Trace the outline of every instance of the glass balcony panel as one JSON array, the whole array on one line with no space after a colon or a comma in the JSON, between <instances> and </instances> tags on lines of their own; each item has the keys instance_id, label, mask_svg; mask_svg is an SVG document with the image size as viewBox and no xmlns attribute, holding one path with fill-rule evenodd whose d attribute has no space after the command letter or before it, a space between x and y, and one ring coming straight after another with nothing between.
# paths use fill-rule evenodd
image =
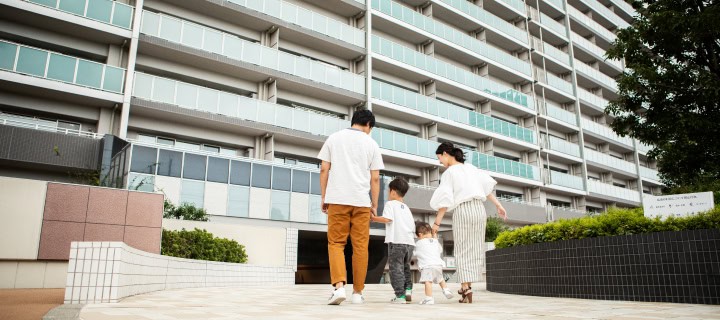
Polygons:
<instances>
[{"instance_id":1,"label":"glass balcony panel","mask_svg":"<svg viewBox=\"0 0 720 320\"><path fill-rule=\"evenodd\" d=\"M108 23L110 23L112 18L113 5L114 1L108 0L88 0L88 4L86 12L86 17Z\"/></svg>"},{"instance_id":2,"label":"glass balcony panel","mask_svg":"<svg viewBox=\"0 0 720 320\"><path fill-rule=\"evenodd\" d=\"M98 63L83 60L79 60L78 62L76 78L76 83L78 84L96 88L100 88L102 80L103 74L103 65Z\"/></svg>"},{"instance_id":3,"label":"glass balcony panel","mask_svg":"<svg viewBox=\"0 0 720 320\"><path fill-rule=\"evenodd\" d=\"M77 59L70 57L57 54L51 54L47 73L47 78L71 83L74 81L74 77Z\"/></svg>"},{"instance_id":4,"label":"glass balcony panel","mask_svg":"<svg viewBox=\"0 0 720 320\"><path fill-rule=\"evenodd\" d=\"M219 32L205 28L204 40L203 49L214 53L221 54L223 53L223 34Z\"/></svg>"},{"instance_id":5,"label":"glass balcony panel","mask_svg":"<svg viewBox=\"0 0 720 320\"><path fill-rule=\"evenodd\" d=\"M181 106L187 107L193 109L200 109L197 104L198 102L198 87L187 83L177 82L177 90L176 103Z\"/></svg>"},{"instance_id":6,"label":"glass balcony panel","mask_svg":"<svg viewBox=\"0 0 720 320\"><path fill-rule=\"evenodd\" d=\"M150 100L152 99L153 81L154 77L146 74L140 73L136 73L135 75L133 89L133 96L141 98Z\"/></svg>"},{"instance_id":7,"label":"glass balcony panel","mask_svg":"<svg viewBox=\"0 0 720 320\"><path fill-rule=\"evenodd\" d=\"M165 103L175 104L174 98L175 94L175 82L171 80L155 77L153 85L153 94L152 98L153 100Z\"/></svg>"},{"instance_id":8,"label":"glass balcony panel","mask_svg":"<svg viewBox=\"0 0 720 320\"><path fill-rule=\"evenodd\" d=\"M550 171L551 184L575 189L580 190L584 190L582 177L572 175L560 172L554 171Z\"/></svg>"},{"instance_id":9,"label":"glass balcony panel","mask_svg":"<svg viewBox=\"0 0 720 320\"><path fill-rule=\"evenodd\" d=\"M118 2L114 2L114 9L112 19L112 24L123 28L130 29L131 27L132 21L133 7Z\"/></svg>"},{"instance_id":10,"label":"glass balcony panel","mask_svg":"<svg viewBox=\"0 0 720 320\"><path fill-rule=\"evenodd\" d=\"M319 135L323 135L325 131L324 124L323 116L315 113L310 113L310 121L313 125L310 126L310 131L312 134Z\"/></svg>"},{"instance_id":11,"label":"glass balcony panel","mask_svg":"<svg viewBox=\"0 0 720 320\"><path fill-rule=\"evenodd\" d=\"M294 109L293 112L293 118L294 120L293 125L293 129L302 131L306 132L310 132L310 115L308 112L304 112L298 109Z\"/></svg>"},{"instance_id":12,"label":"glass balcony panel","mask_svg":"<svg viewBox=\"0 0 720 320\"><path fill-rule=\"evenodd\" d=\"M197 25L191 24L185 24L183 28L182 35L182 44L192 47L197 48L203 48L202 41L203 43L203 28Z\"/></svg>"},{"instance_id":13,"label":"glass balcony panel","mask_svg":"<svg viewBox=\"0 0 720 320\"><path fill-rule=\"evenodd\" d=\"M18 47L17 45L12 44L4 42L0 42L0 69L10 70L14 70L14 68Z\"/></svg>"},{"instance_id":14,"label":"glass balcony panel","mask_svg":"<svg viewBox=\"0 0 720 320\"><path fill-rule=\"evenodd\" d=\"M242 56L242 60L252 64L259 65L261 65L261 48L258 46L247 44L243 44Z\"/></svg>"},{"instance_id":15,"label":"glass balcony panel","mask_svg":"<svg viewBox=\"0 0 720 320\"><path fill-rule=\"evenodd\" d=\"M258 117L257 121L262 123L273 124L274 124L276 109L277 109L275 105L270 103L261 103L259 106L259 110Z\"/></svg>"},{"instance_id":16,"label":"glass balcony panel","mask_svg":"<svg viewBox=\"0 0 720 320\"><path fill-rule=\"evenodd\" d=\"M63 11L69 12L77 15L84 16L85 12L86 0L60 0L58 8Z\"/></svg>"},{"instance_id":17,"label":"glass balcony panel","mask_svg":"<svg viewBox=\"0 0 720 320\"><path fill-rule=\"evenodd\" d=\"M125 70L120 68L105 65L105 71L102 89L109 91L120 93L123 91L124 80Z\"/></svg>"},{"instance_id":18,"label":"glass balcony panel","mask_svg":"<svg viewBox=\"0 0 720 320\"><path fill-rule=\"evenodd\" d=\"M28 0L31 2L43 5L54 8L58 7L57 6L57 1L59 0Z\"/></svg>"},{"instance_id":19,"label":"glass balcony panel","mask_svg":"<svg viewBox=\"0 0 720 320\"><path fill-rule=\"evenodd\" d=\"M142 15L141 29L141 33L147 34L153 36L159 36L159 30L161 18L159 15L146 11L144 11Z\"/></svg>"},{"instance_id":20,"label":"glass balcony panel","mask_svg":"<svg viewBox=\"0 0 720 320\"><path fill-rule=\"evenodd\" d=\"M180 43L181 31L183 26L181 21L176 19L163 16L161 20L160 26L159 37L178 43Z\"/></svg>"},{"instance_id":21,"label":"glass balcony panel","mask_svg":"<svg viewBox=\"0 0 720 320\"><path fill-rule=\"evenodd\" d=\"M219 108L218 113L224 115L232 117L237 117L238 101L238 97L231 94L220 92L218 96L218 102Z\"/></svg>"},{"instance_id":22,"label":"glass balcony panel","mask_svg":"<svg viewBox=\"0 0 720 320\"><path fill-rule=\"evenodd\" d=\"M243 42L238 38L227 35L223 35L224 46L223 47L223 53L224 55L237 60L242 60Z\"/></svg>"},{"instance_id":23,"label":"glass balcony panel","mask_svg":"<svg viewBox=\"0 0 720 320\"><path fill-rule=\"evenodd\" d=\"M238 115L241 119L256 121L257 119L259 110L258 106L258 102L254 99L242 99L239 104Z\"/></svg>"},{"instance_id":24,"label":"glass balcony panel","mask_svg":"<svg viewBox=\"0 0 720 320\"><path fill-rule=\"evenodd\" d=\"M22 73L41 77L45 76L45 69L47 62L48 52L42 50L20 46L19 55L17 61L16 71Z\"/></svg>"},{"instance_id":25,"label":"glass balcony panel","mask_svg":"<svg viewBox=\"0 0 720 320\"><path fill-rule=\"evenodd\" d=\"M198 105L199 109L205 111L213 113L217 113L218 97L218 91L210 89L201 89L198 93Z\"/></svg>"},{"instance_id":26,"label":"glass balcony panel","mask_svg":"<svg viewBox=\"0 0 720 320\"><path fill-rule=\"evenodd\" d=\"M289 108L281 106L277 106L274 124L281 127L291 129L293 126L293 121L292 114L293 116L292 108Z\"/></svg>"}]
</instances>

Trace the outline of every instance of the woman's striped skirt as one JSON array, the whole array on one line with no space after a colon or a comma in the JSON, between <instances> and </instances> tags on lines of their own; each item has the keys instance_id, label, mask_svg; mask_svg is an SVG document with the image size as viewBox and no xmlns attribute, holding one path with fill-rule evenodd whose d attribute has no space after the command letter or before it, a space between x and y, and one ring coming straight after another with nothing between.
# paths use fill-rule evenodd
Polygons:
<instances>
[{"instance_id":1,"label":"woman's striped skirt","mask_svg":"<svg viewBox=\"0 0 720 320\"><path fill-rule=\"evenodd\" d=\"M487 217L483 201L476 199L459 204L454 210L452 218L452 227L454 242L454 253L456 265L457 279L459 283L470 282L481 282L484 267L485 255L484 246Z\"/></svg>"}]
</instances>

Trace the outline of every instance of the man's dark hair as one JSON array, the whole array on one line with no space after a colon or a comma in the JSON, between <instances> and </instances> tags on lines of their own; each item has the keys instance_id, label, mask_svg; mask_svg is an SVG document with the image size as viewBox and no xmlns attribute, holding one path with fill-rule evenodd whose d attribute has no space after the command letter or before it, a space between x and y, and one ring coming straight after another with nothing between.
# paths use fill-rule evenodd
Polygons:
<instances>
[{"instance_id":1,"label":"man's dark hair","mask_svg":"<svg viewBox=\"0 0 720 320\"><path fill-rule=\"evenodd\" d=\"M422 234L432 233L432 229L430 225L426 222L416 221L415 224L416 235L419 236L424 235Z\"/></svg>"},{"instance_id":2,"label":"man's dark hair","mask_svg":"<svg viewBox=\"0 0 720 320\"><path fill-rule=\"evenodd\" d=\"M409 189L409 185L407 181L403 178L401 177L397 177L389 183L389 188L390 190L394 190L400 197L404 197L407 192Z\"/></svg>"},{"instance_id":3,"label":"man's dark hair","mask_svg":"<svg viewBox=\"0 0 720 320\"><path fill-rule=\"evenodd\" d=\"M370 110L364 109L355 112L352 117L351 122L351 126L357 124L364 126L368 126L372 129L375 125L375 116Z\"/></svg>"}]
</instances>

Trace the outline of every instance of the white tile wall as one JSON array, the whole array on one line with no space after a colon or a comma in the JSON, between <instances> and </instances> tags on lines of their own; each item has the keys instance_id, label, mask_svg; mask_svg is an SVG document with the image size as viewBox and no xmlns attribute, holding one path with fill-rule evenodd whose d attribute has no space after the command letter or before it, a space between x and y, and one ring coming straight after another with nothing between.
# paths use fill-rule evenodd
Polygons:
<instances>
[{"instance_id":1,"label":"white tile wall","mask_svg":"<svg viewBox=\"0 0 720 320\"><path fill-rule=\"evenodd\" d=\"M125 297L155 291L169 289L220 286L260 285L293 285L295 280L295 265L272 267L176 258L149 253L129 247L121 242L72 242L71 247L71 257L68 264L65 298L65 304L116 302ZM297 239L293 242L296 262ZM297 229L293 229L295 238L297 238Z\"/></svg>"},{"instance_id":2,"label":"white tile wall","mask_svg":"<svg viewBox=\"0 0 720 320\"><path fill-rule=\"evenodd\" d=\"M210 182L206 182L205 187L204 203L204 207L207 211L208 214L217 215L226 215L227 211L228 184L216 183Z\"/></svg>"},{"instance_id":3,"label":"white tile wall","mask_svg":"<svg viewBox=\"0 0 720 320\"><path fill-rule=\"evenodd\" d=\"M291 209L290 220L292 221L308 223L309 219L309 195L307 194L293 192L291 195Z\"/></svg>"},{"instance_id":4,"label":"white tile wall","mask_svg":"<svg viewBox=\"0 0 720 320\"><path fill-rule=\"evenodd\" d=\"M181 189L182 179L173 177L155 176L155 186L157 190L163 192L169 201L176 205L180 205L180 195Z\"/></svg>"},{"instance_id":5,"label":"white tile wall","mask_svg":"<svg viewBox=\"0 0 720 320\"><path fill-rule=\"evenodd\" d=\"M270 219L270 206L272 190L268 189L258 188L251 188L250 193L250 202L249 217L252 218L266 219Z\"/></svg>"},{"instance_id":6,"label":"white tile wall","mask_svg":"<svg viewBox=\"0 0 720 320\"><path fill-rule=\"evenodd\" d=\"M298 229L292 228L286 228L286 241L285 266L292 267L293 271L297 271L298 242Z\"/></svg>"}]
</instances>

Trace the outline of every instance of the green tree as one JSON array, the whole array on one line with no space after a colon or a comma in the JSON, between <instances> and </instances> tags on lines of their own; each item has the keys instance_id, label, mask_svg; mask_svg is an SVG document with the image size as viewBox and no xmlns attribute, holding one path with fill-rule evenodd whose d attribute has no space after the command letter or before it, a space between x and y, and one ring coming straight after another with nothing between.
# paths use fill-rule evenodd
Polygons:
<instances>
[{"instance_id":1,"label":"green tree","mask_svg":"<svg viewBox=\"0 0 720 320\"><path fill-rule=\"evenodd\" d=\"M196 207L195 205L188 203L183 203L178 207L176 206L166 199L164 202L164 209L163 218L172 219L188 220L199 221L208 221L207 213L205 209Z\"/></svg>"},{"instance_id":2,"label":"green tree","mask_svg":"<svg viewBox=\"0 0 720 320\"><path fill-rule=\"evenodd\" d=\"M618 80L620 98L610 103L605 112L616 118L611 126L620 135L627 135L654 146L648 156L658 159L660 176L669 187L694 186L707 190L720 178L720 0L677 1L673 0L637 0L632 3L638 14L631 26L618 32L617 39L607 54L609 58L625 59L627 70Z\"/></svg>"},{"instance_id":3,"label":"green tree","mask_svg":"<svg viewBox=\"0 0 720 320\"><path fill-rule=\"evenodd\" d=\"M239 263L247 263L247 254L244 246L233 240L217 237L203 229L196 228L193 230L186 230L184 229L175 231L163 229L162 233L161 250L162 255L191 259Z\"/></svg>"}]
</instances>

